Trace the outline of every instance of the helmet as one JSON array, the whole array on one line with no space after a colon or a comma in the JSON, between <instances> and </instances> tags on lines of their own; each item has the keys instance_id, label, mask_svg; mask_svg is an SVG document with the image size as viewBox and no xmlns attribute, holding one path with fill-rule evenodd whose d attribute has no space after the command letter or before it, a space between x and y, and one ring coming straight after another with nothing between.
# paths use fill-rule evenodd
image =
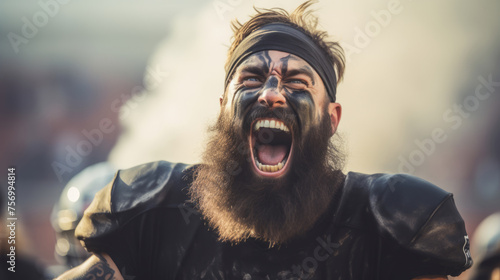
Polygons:
<instances>
[{"instance_id":1,"label":"helmet","mask_svg":"<svg viewBox=\"0 0 500 280\"><path fill-rule=\"evenodd\" d=\"M79 242L74 235L74 230L81 219L85 210L91 203L96 193L112 180L116 170L112 165L106 162L102 162L88 167L83 170L72 178L67 184L63 190L60 198L54 207L51 217L51 222L56 234L57 242L56 240L55 254L58 261L70 267L76 266L80 264L90 256Z\"/></svg>"},{"instance_id":2,"label":"helmet","mask_svg":"<svg viewBox=\"0 0 500 280\"><path fill-rule=\"evenodd\" d=\"M475 257L477 260L471 279L490 279L491 274L494 269L500 267L500 211L489 216L480 223L474 234L472 245L475 253Z\"/></svg>"}]
</instances>

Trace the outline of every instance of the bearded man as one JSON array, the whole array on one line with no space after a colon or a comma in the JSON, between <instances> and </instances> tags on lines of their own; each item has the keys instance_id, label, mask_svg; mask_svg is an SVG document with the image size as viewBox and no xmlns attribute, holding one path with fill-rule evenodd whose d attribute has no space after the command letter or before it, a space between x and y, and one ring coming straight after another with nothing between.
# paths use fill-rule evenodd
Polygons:
<instances>
[{"instance_id":1,"label":"bearded man","mask_svg":"<svg viewBox=\"0 0 500 280\"><path fill-rule=\"evenodd\" d=\"M93 255L81 265L63 274L60 279L371 279L446 279L447 275L458 275L472 265L464 223L456 208L451 194L423 180L407 175L342 173L343 154L332 142L341 118L341 106L336 102L336 89L344 70L344 58L341 47L337 43L328 41L326 32L315 29L315 19L307 9L312 3L307 1L290 14L281 9L259 10L246 24L234 23L234 40L230 48L226 68L225 92L220 101L221 109L217 121L210 129L211 136L200 165L189 165L166 162L154 162L118 172L112 182L98 193L76 230L76 235Z\"/></svg>"}]
</instances>

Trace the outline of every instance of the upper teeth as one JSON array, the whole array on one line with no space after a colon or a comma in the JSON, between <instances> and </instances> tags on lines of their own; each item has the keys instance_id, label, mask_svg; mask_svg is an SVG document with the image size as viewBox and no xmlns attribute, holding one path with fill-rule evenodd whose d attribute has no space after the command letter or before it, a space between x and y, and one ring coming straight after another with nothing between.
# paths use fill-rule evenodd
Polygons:
<instances>
[{"instance_id":1,"label":"upper teeth","mask_svg":"<svg viewBox=\"0 0 500 280\"><path fill-rule=\"evenodd\" d=\"M261 127L268 128L273 128L282 130L286 132L289 132L289 128L282 122L278 120L270 119L263 119L256 121L254 125L254 130L257 130L261 128Z\"/></svg>"}]
</instances>

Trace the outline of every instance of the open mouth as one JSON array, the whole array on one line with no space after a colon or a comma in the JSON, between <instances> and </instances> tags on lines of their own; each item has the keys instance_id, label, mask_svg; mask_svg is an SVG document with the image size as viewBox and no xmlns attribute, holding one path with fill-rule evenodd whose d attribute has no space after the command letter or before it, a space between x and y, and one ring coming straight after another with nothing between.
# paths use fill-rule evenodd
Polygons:
<instances>
[{"instance_id":1,"label":"open mouth","mask_svg":"<svg viewBox=\"0 0 500 280\"><path fill-rule=\"evenodd\" d=\"M263 119L257 119L252 123L250 136L250 149L254 168L257 174L266 177L272 177L274 178L282 176L288 168L292 153L292 144L293 140L292 133L288 126L278 119L268 118Z\"/></svg>"}]
</instances>

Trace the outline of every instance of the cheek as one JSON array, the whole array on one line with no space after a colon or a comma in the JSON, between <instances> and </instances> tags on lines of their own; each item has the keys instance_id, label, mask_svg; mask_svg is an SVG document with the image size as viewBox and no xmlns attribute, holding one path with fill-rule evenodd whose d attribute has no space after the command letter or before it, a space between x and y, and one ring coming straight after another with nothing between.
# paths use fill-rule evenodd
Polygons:
<instances>
[{"instance_id":1,"label":"cheek","mask_svg":"<svg viewBox=\"0 0 500 280\"><path fill-rule=\"evenodd\" d=\"M303 92L295 92L291 94L287 100L292 108L296 113L299 118L299 120L301 127L302 133L307 133L312 126L316 120L316 110L317 106L314 101L310 93L305 91Z\"/></svg>"},{"instance_id":2,"label":"cheek","mask_svg":"<svg viewBox=\"0 0 500 280\"><path fill-rule=\"evenodd\" d=\"M324 117L328 116L329 118L328 107L328 102L324 100L316 100L315 105L316 103L315 114L315 118L318 123L322 121Z\"/></svg>"},{"instance_id":3,"label":"cheek","mask_svg":"<svg viewBox=\"0 0 500 280\"><path fill-rule=\"evenodd\" d=\"M231 111L233 115L233 120L237 122L242 122L246 114L249 110L249 108L253 106L256 102L258 98L258 94L259 90L258 89L254 90L247 90L245 91L241 90L235 93L233 98L231 102L229 103L231 107Z\"/></svg>"}]
</instances>

